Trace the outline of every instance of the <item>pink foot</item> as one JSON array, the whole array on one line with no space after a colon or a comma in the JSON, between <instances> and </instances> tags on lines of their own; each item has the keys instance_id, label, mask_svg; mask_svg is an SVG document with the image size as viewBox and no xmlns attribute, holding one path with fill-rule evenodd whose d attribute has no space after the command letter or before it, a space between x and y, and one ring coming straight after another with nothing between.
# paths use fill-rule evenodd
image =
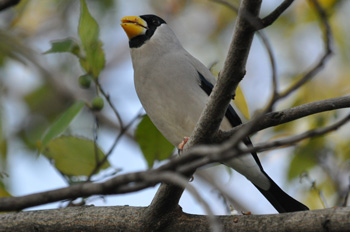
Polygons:
<instances>
[{"instance_id":1,"label":"pink foot","mask_svg":"<svg viewBox=\"0 0 350 232\"><path fill-rule=\"evenodd\" d=\"M184 137L183 141L177 146L179 147L177 147L180 152L184 150L183 149L186 143L188 142L189 138L190 137Z\"/></svg>"}]
</instances>

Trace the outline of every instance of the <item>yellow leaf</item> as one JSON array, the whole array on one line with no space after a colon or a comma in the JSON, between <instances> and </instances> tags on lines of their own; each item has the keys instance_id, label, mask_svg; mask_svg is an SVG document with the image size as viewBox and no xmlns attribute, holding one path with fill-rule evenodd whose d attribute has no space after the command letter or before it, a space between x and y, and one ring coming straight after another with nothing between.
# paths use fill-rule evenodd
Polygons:
<instances>
[{"instance_id":1,"label":"yellow leaf","mask_svg":"<svg viewBox=\"0 0 350 232\"><path fill-rule=\"evenodd\" d=\"M243 93L241 88L238 86L236 90L236 94L234 102L236 106L240 111L245 118L248 119L250 118L248 106Z\"/></svg>"}]
</instances>

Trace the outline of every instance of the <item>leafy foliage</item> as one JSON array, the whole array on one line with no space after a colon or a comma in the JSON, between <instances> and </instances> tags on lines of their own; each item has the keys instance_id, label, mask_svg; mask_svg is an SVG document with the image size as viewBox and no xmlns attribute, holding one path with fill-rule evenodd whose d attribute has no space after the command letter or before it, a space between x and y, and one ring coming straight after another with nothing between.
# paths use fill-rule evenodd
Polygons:
<instances>
[{"instance_id":1,"label":"leafy foliage","mask_svg":"<svg viewBox=\"0 0 350 232\"><path fill-rule=\"evenodd\" d=\"M101 71L105 65L105 58L104 53L102 47L102 43L99 39L99 27L95 19L91 15L86 4L85 0L80 0L81 7L81 11L78 29L78 33L80 38L81 46L72 38L68 38L51 42L51 48L43 54L66 52L71 53L79 58L79 61L83 69L89 74L93 75L94 78L97 79Z\"/></svg>"},{"instance_id":2,"label":"leafy foliage","mask_svg":"<svg viewBox=\"0 0 350 232\"><path fill-rule=\"evenodd\" d=\"M78 30L80 38L82 43L82 47L85 52L85 57L80 58L80 62L82 66L86 71L87 73L91 73L96 79L98 77L105 64L104 53L102 49L102 43L99 39L99 27L97 23L90 13L87 7L85 0L81 0L81 12Z\"/></svg>"}]
</instances>

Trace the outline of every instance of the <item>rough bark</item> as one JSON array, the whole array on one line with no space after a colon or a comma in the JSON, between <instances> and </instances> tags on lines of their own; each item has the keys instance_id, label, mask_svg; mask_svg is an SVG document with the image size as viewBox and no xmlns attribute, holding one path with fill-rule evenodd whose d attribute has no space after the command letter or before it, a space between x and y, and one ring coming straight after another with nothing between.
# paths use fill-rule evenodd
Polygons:
<instances>
[{"instance_id":1,"label":"rough bark","mask_svg":"<svg viewBox=\"0 0 350 232\"><path fill-rule=\"evenodd\" d=\"M40 231L53 231L57 232L62 231L78 231L95 232L102 231L106 232L111 231L126 231L130 232L143 231L156 231L154 230L145 230L141 215L148 210L144 207L132 207L128 206L106 207L83 206L81 207L75 207L59 209L35 211L29 211L13 213L6 213L0 214L0 232L15 231L37 232ZM271 215L253 215L219 216L217 217L222 225L223 231L228 232L232 231L239 232L243 231L258 232L264 232L269 231L273 232L296 231L323 232L350 231L350 207L346 208L332 208L328 209ZM179 231L185 232L190 231L210 231L210 227L206 216L200 215L194 215L183 213L180 208L172 213L171 218L160 231L174 232ZM155 229L160 225L154 225Z\"/></svg>"}]
</instances>

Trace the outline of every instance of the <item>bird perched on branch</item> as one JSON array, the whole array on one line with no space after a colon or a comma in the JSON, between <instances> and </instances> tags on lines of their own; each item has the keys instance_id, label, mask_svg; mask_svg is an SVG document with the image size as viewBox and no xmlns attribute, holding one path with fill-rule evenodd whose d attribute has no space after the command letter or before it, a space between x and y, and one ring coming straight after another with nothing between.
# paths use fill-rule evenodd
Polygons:
<instances>
[{"instance_id":1,"label":"bird perched on branch","mask_svg":"<svg viewBox=\"0 0 350 232\"><path fill-rule=\"evenodd\" d=\"M207 67L195 58L184 49L174 33L163 19L154 15L143 15L139 16L122 17L121 24L129 39L129 45L134 71L134 83L139 98L146 112L154 124L165 137L175 146L181 143L184 137L191 134L205 106L216 80ZM266 174L255 152L250 155L244 155L224 162L224 164L236 170L250 180L275 208L279 213L308 210L306 206L291 197L278 187L276 183ZM226 115L221 124L220 130L228 130L242 123L232 104L227 110ZM253 145L247 137L244 142L249 146Z\"/></svg>"}]
</instances>

